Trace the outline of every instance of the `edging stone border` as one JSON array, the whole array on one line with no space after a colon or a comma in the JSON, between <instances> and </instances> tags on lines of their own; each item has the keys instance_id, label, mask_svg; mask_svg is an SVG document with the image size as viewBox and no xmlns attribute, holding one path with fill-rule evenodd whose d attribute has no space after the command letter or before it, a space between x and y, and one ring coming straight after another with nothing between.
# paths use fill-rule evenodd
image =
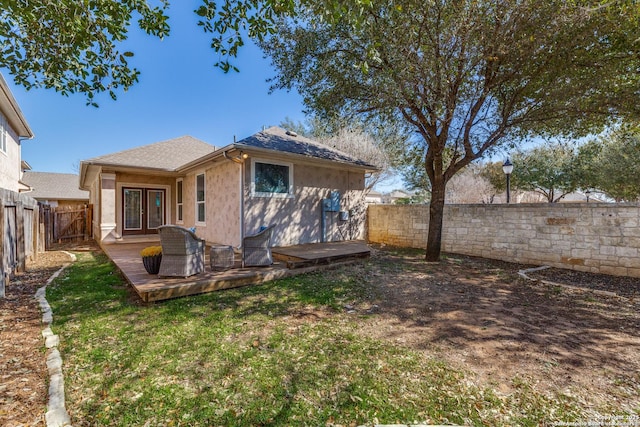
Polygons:
<instances>
[{"instance_id":1,"label":"edging stone border","mask_svg":"<svg viewBox=\"0 0 640 427\"><path fill-rule=\"evenodd\" d=\"M46 363L49 375L49 393L47 409L45 417L47 427L66 427L71 426L70 417L66 409L65 403L64 382L62 371L62 359L57 348L60 341L58 336L53 333L50 327L53 321L53 314L50 306L46 298L46 288L54 279L58 277L69 264L66 264L54 273L41 288L36 291L35 298L39 303L42 314L42 323L46 326L42 333L47 350ZM71 262L76 262L76 256L71 253L64 251L71 258Z\"/></svg>"},{"instance_id":2,"label":"edging stone border","mask_svg":"<svg viewBox=\"0 0 640 427\"><path fill-rule=\"evenodd\" d=\"M602 296L624 298L614 292L597 289L586 288L577 286L540 279L536 279L531 277L526 274L528 273L538 271L546 269L551 268L551 266L546 265L539 267L526 269L518 271L519 276L526 280L543 283L544 284L554 286L558 286L572 291L589 292Z\"/></svg>"}]
</instances>

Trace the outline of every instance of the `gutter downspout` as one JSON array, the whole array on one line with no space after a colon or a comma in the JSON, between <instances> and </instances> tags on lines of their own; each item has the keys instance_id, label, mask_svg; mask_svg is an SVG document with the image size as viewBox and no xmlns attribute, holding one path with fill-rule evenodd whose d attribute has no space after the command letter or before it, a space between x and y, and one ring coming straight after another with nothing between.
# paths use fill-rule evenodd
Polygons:
<instances>
[{"instance_id":1,"label":"gutter downspout","mask_svg":"<svg viewBox=\"0 0 640 427\"><path fill-rule=\"evenodd\" d=\"M245 188L244 184L245 176L245 164L243 161L241 165L240 188L240 218L239 222L240 232L240 242L239 247L241 248L244 242L245 230L244 224L245 220Z\"/></svg>"}]
</instances>

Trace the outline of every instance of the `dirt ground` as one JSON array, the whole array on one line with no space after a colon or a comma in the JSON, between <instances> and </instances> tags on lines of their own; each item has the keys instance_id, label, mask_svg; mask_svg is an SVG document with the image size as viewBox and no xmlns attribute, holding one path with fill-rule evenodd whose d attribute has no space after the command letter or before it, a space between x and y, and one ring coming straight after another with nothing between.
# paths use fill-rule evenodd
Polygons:
<instances>
[{"instance_id":1,"label":"dirt ground","mask_svg":"<svg viewBox=\"0 0 640 427\"><path fill-rule=\"evenodd\" d=\"M373 301L362 302L360 309L377 312L363 327L370 335L419 350L471 372L471 379L478 385L491 387L503 395L511 394L518 383L517 378L527 381L534 389L550 397L560 393L575 398L584 410L605 415L640 411L640 279L591 274L553 268L527 274L531 278L554 282L558 285L526 280L518 276L518 270L534 267L470 257L455 256L447 257L439 263L426 264L419 255L409 260L378 250L374 257L379 259L371 281L374 292Z\"/></svg>"},{"instance_id":2,"label":"dirt ground","mask_svg":"<svg viewBox=\"0 0 640 427\"><path fill-rule=\"evenodd\" d=\"M20 426L45 426L44 415L46 410L48 382L44 348L42 316L34 296L38 288L42 287L51 276L64 265L72 260L65 252L47 252L38 255L36 260L27 264L27 272L17 274L7 286L5 299L0 299L0 425L7 427Z\"/></svg>"},{"instance_id":3,"label":"dirt ground","mask_svg":"<svg viewBox=\"0 0 640 427\"><path fill-rule=\"evenodd\" d=\"M516 377L529 382L535 389L551 396L561 393L574 397L583 408L606 414L640 409L640 280L551 269L528 274L535 278L553 281L560 285L550 285L523 279L516 273L527 266L470 257L445 256L440 263L425 263L421 256L401 257L384 250L374 250L372 267L354 266L354 274L363 274L371 284L370 298L350 303L349 311L374 313L361 322L363 333L424 352L427 356L440 358L472 374L470 379L480 386L493 388L499 393L510 394L517 385ZM28 265L28 271L16 277L8 286L6 298L0 300L0 426L43 426L46 407L47 379L43 346L41 316L33 294L70 258L64 252L47 252Z\"/></svg>"}]
</instances>

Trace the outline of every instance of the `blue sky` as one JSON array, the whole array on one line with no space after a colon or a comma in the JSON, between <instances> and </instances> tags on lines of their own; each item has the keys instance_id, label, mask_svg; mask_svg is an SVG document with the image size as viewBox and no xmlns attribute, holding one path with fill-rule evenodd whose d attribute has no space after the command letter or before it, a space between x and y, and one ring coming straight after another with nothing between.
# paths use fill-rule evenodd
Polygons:
<instances>
[{"instance_id":1,"label":"blue sky","mask_svg":"<svg viewBox=\"0 0 640 427\"><path fill-rule=\"evenodd\" d=\"M86 106L84 95L65 97L52 90L41 89L28 91L13 84L12 76L5 70L1 70L35 135L34 139L22 142L22 156L35 171L76 173L79 161L93 157L189 134L217 146L223 146L233 142L234 135L241 139L261 130L263 126L277 125L287 117L296 120L304 120L302 100L298 93L281 91L269 94L269 83L265 80L275 75L270 63L254 45L248 44L242 48L237 62L240 72L225 74L213 66L218 57L209 46L211 38L197 26L197 17L193 11L200 4L198 0L172 2L170 14L171 35L160 42L134 27L125 46L136 54L129 62L141 71L139 82L127 92L118 92L118 101L112 101L107 93L98 97L99 108Z\"/></svg>"}]
</instances>

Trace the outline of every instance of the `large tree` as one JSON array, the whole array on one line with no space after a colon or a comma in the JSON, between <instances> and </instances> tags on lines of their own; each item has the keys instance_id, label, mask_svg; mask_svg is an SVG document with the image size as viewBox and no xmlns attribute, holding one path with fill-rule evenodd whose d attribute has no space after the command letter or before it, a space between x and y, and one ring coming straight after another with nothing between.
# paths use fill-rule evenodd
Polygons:
<instances>
[{"instance_id":1,"label":"large tree","mask_svg":"<svg viewBox=\"0 0 640 427\"><path fill-rule=\"evenodd\" d=\"M297 12L298 19L283 21L275 34L261 44L278 71L273 87L285 89L295 88L303 95L306 105L318 114L389 120L404 124L414 137L404 150L409 153L419 153L432 192L426 260L439 259L446 185L455 174L473 161L501 147L510 146L523 137L542 134L569 134L576 136L595 131L621 116L638 113L639 73L638 5L632 0L603 3L599 1L527 0L462 1L458 0L401 0L397 1L371 1L367 7L341 1L340 18L329 19L322 13L325 1L301 3Z\"/></svg>"}]
</instances>

